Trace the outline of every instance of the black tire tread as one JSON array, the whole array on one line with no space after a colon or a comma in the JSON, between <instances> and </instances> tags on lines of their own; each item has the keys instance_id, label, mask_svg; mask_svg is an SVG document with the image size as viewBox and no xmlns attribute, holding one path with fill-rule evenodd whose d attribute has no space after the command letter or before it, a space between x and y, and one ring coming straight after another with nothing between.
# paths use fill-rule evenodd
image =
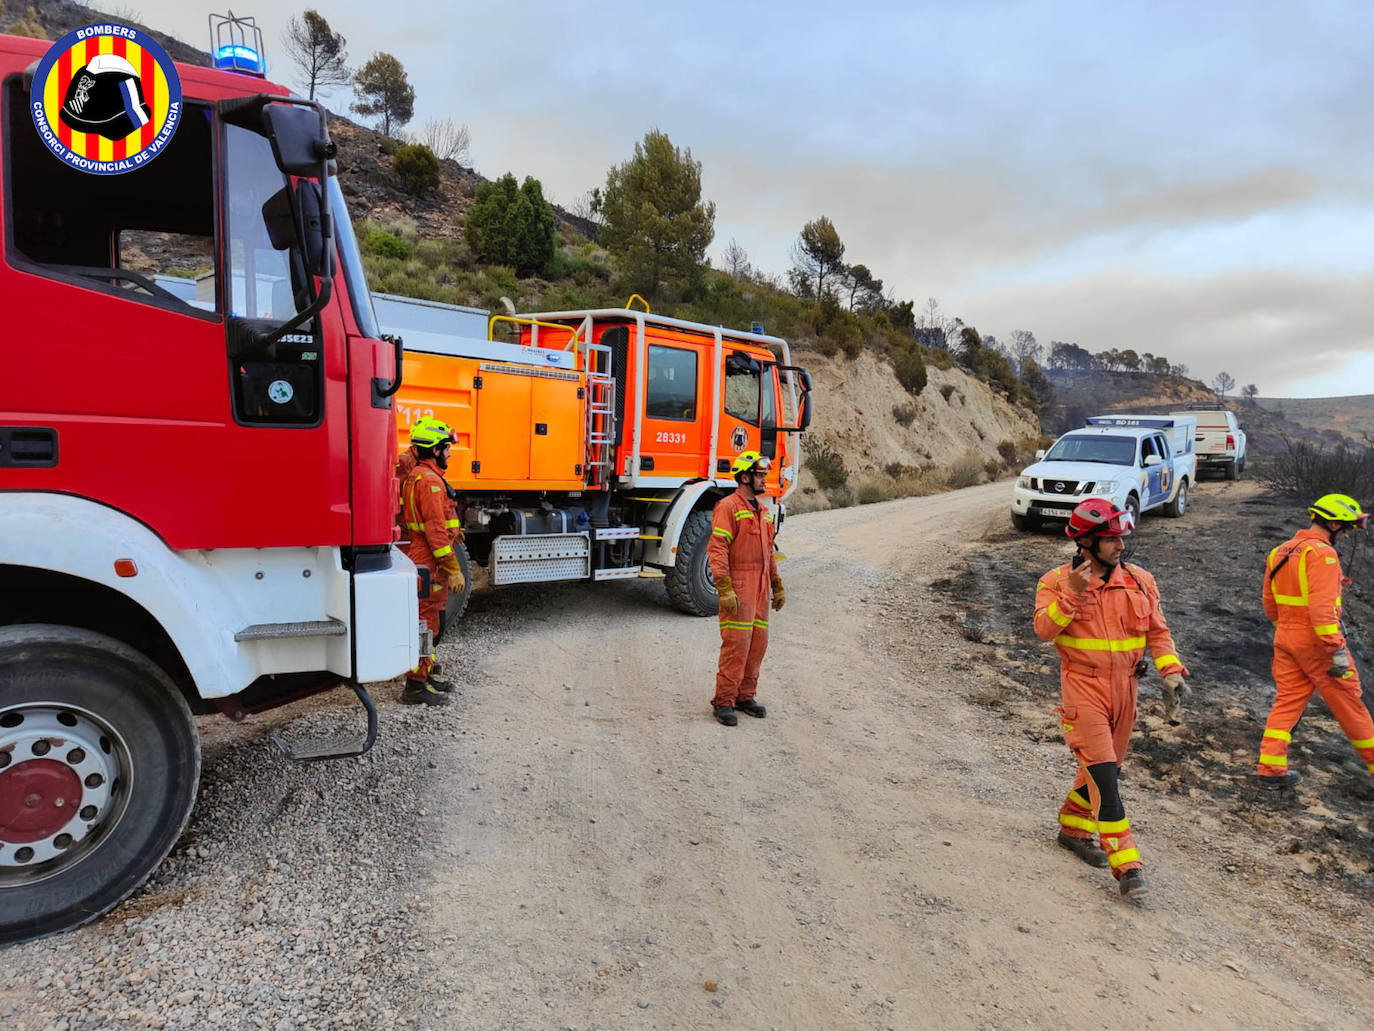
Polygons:
<instances>
[{"instance_id":1,"label":"black tire tread","mask_svg":"<svg viewBox=\"0 0 1374 1031\"><path fill-rule=\"evenodd\" d=\"M718 604L706 606L693 593L691 583L691 568L700 550L708 547L711 534L712 510L707 508L702 508L689 513L679 539L677 557L674 567L666 573L665 587L670 603L681 612L697 616L715 615L718 611Z\"/></svg>"}]
</instances>

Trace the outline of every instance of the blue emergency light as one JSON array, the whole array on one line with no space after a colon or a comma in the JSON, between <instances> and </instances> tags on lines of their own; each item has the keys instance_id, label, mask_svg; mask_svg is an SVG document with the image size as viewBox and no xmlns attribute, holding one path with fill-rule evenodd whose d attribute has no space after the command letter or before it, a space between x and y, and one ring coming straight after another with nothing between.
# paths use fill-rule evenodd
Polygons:
<instances>
[{"instance_id":1,"label":"blue emergency light","mask_svg":"<svg viewBox=\"0 0 1374 1031\"><path fill-rule=\"evenodd\" d=\"M225 15L210 14L209 19L213 68L261 78L266 76L266 67L262 33L252 17L237 17L230 11Z\"/></svg>"},{"instance_id":2,"label":"blue emergency light","mask_svg":"<svg viewBox=\"0 0 1374 1031\"><path fill-rule=\"evenodd\" d=\"M245 71L258 74L263 72L261 55L250 47L242 45L231 44L220 47L214 55L214 65L217 69L235 71Z\"/></svg>"}]
</instances>

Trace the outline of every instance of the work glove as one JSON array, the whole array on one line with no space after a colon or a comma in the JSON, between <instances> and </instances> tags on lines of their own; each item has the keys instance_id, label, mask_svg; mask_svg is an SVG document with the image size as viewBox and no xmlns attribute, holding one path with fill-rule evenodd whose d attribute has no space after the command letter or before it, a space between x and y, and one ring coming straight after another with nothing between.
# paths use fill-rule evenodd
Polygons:
<instances>
[{"instance_id":1,"label":"work glove","mask_svg":"<svg viewBox=\"0 0 1374 1031\"><path fill-rule=\"evenodd\" d=\"M464 576L460 569L447 574L446 584L449 591L455 593L460 593L465 589L466 581Z\"/></svg>"},{"instance_id":2,"label":"work glove","mask_svg":"<svg viewBox=\"0 0 1374 1031\"><path fill-rule=\"evenodd\" d=\"M772 609L775 611L781 611L785 602L785 592L780 577L774 577L772 581Z\"/></svg>"},{"instance_id":3,"label":"work glove","mask_svg":"<svg viewBox=\"0 0 1374 1031\"><path fill-rule=\"evenodd\" d=\"M1191 696L1192 691L1181 674L1174 673L1163 677L1163 690L1165 702L1165 716L1169 723L1176 725L1180 722L1178 715L1183 705Z\"/></svg>"},{"instance_id":4,"label":"work glove","mask_svg":"<svg viewBox=\"0 0 1374 1031\"><path fill-rule=\"evenodd\" d=\"M733 587L732 579L728 576L724 576L715 581L719 597L719 605L721 613L734 614L738 609L739 602Z\"/></svg>"},{"instance_id":5,"label":"work glove","mask_svg":"<svg viewBox=\"0 0 1374 1031\"><path fill-rule=\"evenodd\" d=\"M1353 675L1352 665L1348 649L1342 648L1331 655L1331 665L1327 672L1329 676L1338 679L1347 679Z\"/></svg>"}]
</instances>

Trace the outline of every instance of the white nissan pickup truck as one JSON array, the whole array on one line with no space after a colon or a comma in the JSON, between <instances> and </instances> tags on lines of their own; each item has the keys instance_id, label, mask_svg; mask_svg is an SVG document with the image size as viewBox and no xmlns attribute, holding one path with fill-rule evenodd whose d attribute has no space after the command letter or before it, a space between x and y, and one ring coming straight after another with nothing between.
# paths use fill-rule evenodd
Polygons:
<instances>
[{"instance_id":1,"label":"white nissan pickup truck","mask_svg":"<svg viewBox=\"0 0 1374 1031\"><path fill-rule=\"evenodd\" d=\"M1048 451L1037 451L1037 462L1023 469L1014 487L1011 509L1012 524L1019 530L1033 530L1050 520L1066 521L1077 504L1089 497L1108 497L1116 506L1131 510L1137 521L1142 513L1159 508L1168 516L1181 517L1186 510L1189 489L1196 479L1195 418L1191 415L1152 415L1116 414L1090 417L1084 427L1064 433Z\"/></svg>"}]
</instances>

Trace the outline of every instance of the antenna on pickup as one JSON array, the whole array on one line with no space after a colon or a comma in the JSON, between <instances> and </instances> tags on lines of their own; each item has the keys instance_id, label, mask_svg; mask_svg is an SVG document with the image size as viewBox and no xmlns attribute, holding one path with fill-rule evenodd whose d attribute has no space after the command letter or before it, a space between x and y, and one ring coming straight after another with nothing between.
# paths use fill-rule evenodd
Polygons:
<instances>
[{"instance_id":1,"label":"antenna on pickup","mask_svg":"<svg viewBox=\"0 0 1374 1031\"><path fill-rule=\"evenodd\" d=\"M265 52L262 33L253 17L237 17L230 10L226 15L210 14L208 18L210 34L212 64L214 68L264 79L266 72Z\"/></svg>"}]
</instances>

